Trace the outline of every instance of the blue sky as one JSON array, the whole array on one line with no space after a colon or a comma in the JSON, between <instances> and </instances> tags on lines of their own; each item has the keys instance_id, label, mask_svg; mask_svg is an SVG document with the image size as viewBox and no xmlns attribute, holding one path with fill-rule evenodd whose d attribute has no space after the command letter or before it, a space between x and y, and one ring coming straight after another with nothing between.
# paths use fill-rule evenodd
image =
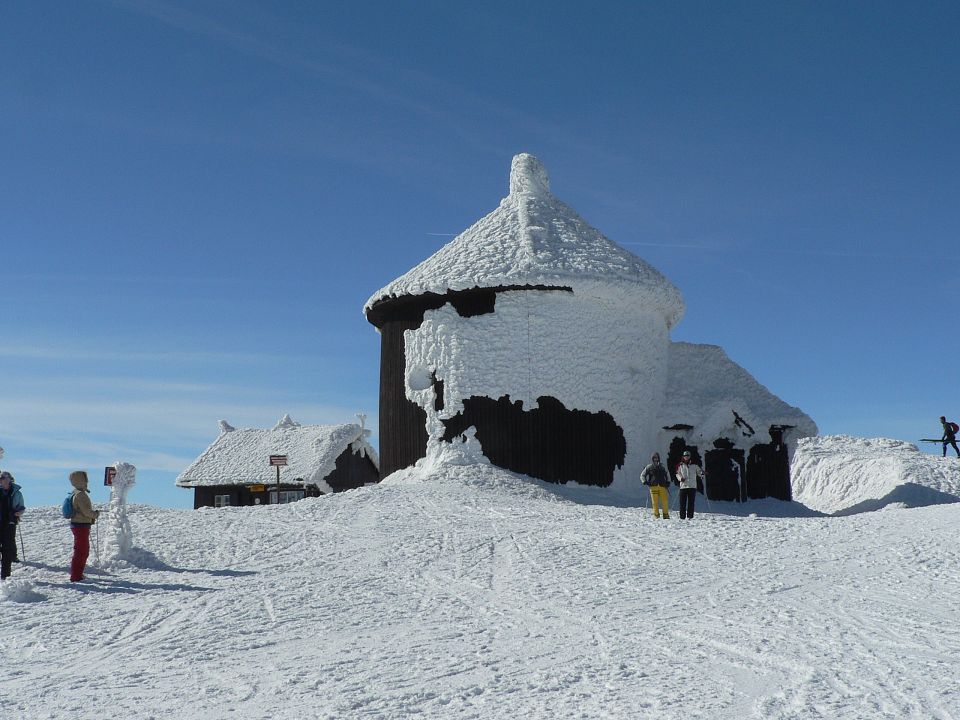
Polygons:
<instances>
[{"instance_id":1,"label":"blue sky","mask_svg":"<svg viewBox=\"0 0 960 720\"><path fill-rule=\"evenodd\" d=\"M0 237L3 289L0 317L0 447L32 504L58 503L70 470L127 461L140 469L132 501L190 507L193 495L172 485L177 474L215 438L220 417L236 426L269 427L285 413L304 423L353 421L357 410L376 415L380 339L360 313L365 299L495 207L506 193L510 158L531 151L547 165L554 192L593 225L664 272L683 292L688 310L673 339L718 344L775 393L812 415L823 433L916 439L939 436L938 415L959 416L957 309L960 256L960 5L946 2L348 3L147 0L5 1L0 6Z\"/></svg>"}]
</instances>

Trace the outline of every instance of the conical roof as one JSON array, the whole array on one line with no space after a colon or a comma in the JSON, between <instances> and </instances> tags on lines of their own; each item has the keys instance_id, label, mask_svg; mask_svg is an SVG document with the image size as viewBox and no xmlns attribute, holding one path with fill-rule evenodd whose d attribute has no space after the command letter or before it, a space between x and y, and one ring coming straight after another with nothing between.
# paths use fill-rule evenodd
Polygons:
<instances>
[{"instance_id":1,"label":"conical roof","mask_svg":"<svg viewBox=\"0 0 960 720\"><path fill-rule=\"evenodd\" d=\"M519 154L513 158L510 177L510 191L497 208L459 235L433 255L371 296L364 309L367 313L375 304L399 297L483 288L530 286L566 287L575 291L595 294L609 289L625 296L624 301L633 304L641 303L662 313L670 328L683 316L684 304L680 292L666 277L646 262L607 238L581 218L575 211L552 195L546 170L537 158L529 154Z\"/></svg>"}]
</instances>

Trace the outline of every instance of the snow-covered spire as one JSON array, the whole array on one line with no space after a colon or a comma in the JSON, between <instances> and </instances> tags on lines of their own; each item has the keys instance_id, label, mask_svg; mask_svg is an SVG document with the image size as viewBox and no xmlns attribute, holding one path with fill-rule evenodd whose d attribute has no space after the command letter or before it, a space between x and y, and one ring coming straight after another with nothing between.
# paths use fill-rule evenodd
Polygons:
<instances>
[{"instance_id":1,"label":"snow-covered spire","mask_svg":"<svg viewBox=\"0 0 960 720\"><path fill-rule=\"evenodd\" d=\"M377 305L396 298L484 288L543 286L569 290L584 297L605 297L624 306L662 314L669 329L683 316L684 305L679 290L662 274L643 260L607 238L551 193L547 171L535 156L524 153L513 157L510 175L510 193L498 206L431 256L371 296L365 307L368 319L376 325L384 318L381 312L369 312Z\"/></svg>"},{"instance_id":2,"label":"snow-covered spire","mask_svg":"<svg viewBox=\"0 0 960 720\"><path fill-rule=\"evenodd\" d=\"M298 423L291 418L289 414L285 414L278 422L273 429L275 430L286 429L290 429L300 427L300 423Z\"/></svg>"},{"instance_id":3,"label":"snow-covered spire","mask_svg":"<svg viewBox=\"0 0 960 720\"><path fill-rule=\"evenodd\" d=\"M512 161L510 176L510 195L527 194L541 197L550 194L550 185L547 171L540 161L532 154L522 153L515 156Z\"/></svg>"},{"instance_id":4,"label":"snow-covered spire","mask_svg":"<svg viewBox=\"0 0 960 720\"><path fill-rule=\"evenodd\" d=\"M236 428L229 424L225 419L220 419L218 423L221 434L235 431Z\"/></svg>"}]
</instances>

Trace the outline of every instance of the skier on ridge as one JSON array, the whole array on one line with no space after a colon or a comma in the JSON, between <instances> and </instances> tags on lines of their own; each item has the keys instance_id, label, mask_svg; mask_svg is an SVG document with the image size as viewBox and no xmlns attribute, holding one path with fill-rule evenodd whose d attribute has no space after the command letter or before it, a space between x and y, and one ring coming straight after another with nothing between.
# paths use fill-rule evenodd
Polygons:
<instances>
[{"instance_id":1,"label":"skier on ridge","mask_svg":"<svg viewBox=\"0 0 960 720\"><path fill-rule=\"evenodd\" d=\"M959 459L960 457L960 450L957 445L956 438L957 433L955 424L946 420L945 416L941 416L940 419L943 429L943 435L941 440L943 447L943 457L946 457L947 449L948 445L951 445L956 452Z\"/></svg>"}]
</instances>

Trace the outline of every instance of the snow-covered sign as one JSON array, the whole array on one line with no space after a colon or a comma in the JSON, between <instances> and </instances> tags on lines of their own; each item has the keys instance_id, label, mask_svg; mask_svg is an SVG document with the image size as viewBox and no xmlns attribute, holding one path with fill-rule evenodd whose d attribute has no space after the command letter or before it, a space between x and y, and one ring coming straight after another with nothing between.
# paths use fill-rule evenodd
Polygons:
<instances>
[{"instance_id":1,"label":"snow-covered sign","mask_svg":"<svg viewBox=\"0 0 960 720\"><path fill-rule=\"evenodd\" d=\"M272 466L287 466L287 455L271 455L269 458L269 464Z\"/></svg>"}]
</instances>

